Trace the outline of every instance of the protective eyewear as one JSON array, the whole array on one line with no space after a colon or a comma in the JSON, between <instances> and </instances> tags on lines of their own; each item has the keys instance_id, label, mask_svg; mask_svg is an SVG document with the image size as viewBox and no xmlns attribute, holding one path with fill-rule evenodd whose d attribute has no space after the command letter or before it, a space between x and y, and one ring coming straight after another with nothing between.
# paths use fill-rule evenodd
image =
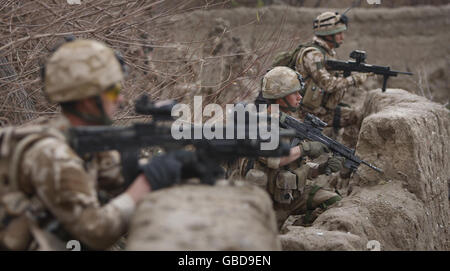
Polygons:
<instances>
[{"instance_id":1,"label":"protective eyewear","mask_svg":"<svg viewBox=\"0 0 450 271\"><path fill-rule=\"evenodd\" d=\"M112 101L116 101L118 98L120 94L122 88L120 83L117 83L105 90L105 95L108 99Z\"/></svg>"}]
</instances>

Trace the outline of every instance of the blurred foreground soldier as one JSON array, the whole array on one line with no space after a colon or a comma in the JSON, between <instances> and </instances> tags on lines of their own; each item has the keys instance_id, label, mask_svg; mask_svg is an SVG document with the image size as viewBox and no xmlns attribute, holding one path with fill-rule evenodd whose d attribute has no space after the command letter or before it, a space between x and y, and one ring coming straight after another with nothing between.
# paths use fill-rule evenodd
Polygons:
<instances>
[{"instance_id":1,"label":"blurred foreground soldier","mask_svg":"<svg viewBox=\"0 0 450 271\"><path fill-rule=\"evenodd\" d=\"M46 64L44 74L45 92L51 102L59 103L62 110L62 116L45 124L25 127L10 127L1 130L0 218L0 248L11 250L39 249L44 250L65 250L67 240L77 240L82 243L82 248L97 249L106 249L116 242L127 230L130 217L134 211L136 203L150 191L170 186L180 179L181 164L174 155L165 155L154 158L151 162L142 166L142 172L124 192L103 205L99 202L98 193L100 187L119 185L123 183L121 173L119 153L113 151L93 154L85 157L79 157L68 144L66 131L70 126L107 125L111 123L111 118L123 98L120 93L123 78L124 64L115 52L102 43L91 40L76 40L64 44L53 54Z\"/></svg>"},{"instance_id":2,"label":"blurred foreground soldier","mask_svg":"<svg viewBox=\"0 0 450 271\"><path fill-rule=\"evenodd\" d=\"M340 47L344 40L344 33L347 29L348 20L346 16L331 12L324 12L317 17L314 21L313 27L315 36L310 44L300 45L298 53L295 56L295 69L306 79L306 88L303 94L300 115L303 116L307 113L312 113L327 123L329 127L334 127L333 131L328 131L329 136L336 137L338 130L342 127L358 124L361 120L361 116L353 109L341 103L348 88L353 87L358 87L365 82L367 78L367 74L363 73L355 73L347 77L341 77L336 73L329 72L325 65L326 60L335 59L336 53L334 49Z\"/></svg>"},{"instance_id":3,"label":"blurred foreground soldier","mask_svg":"<svg viewBox=\"0 0 450 271\"><path fill-rule=\"evenodd\" d=\"M316 218L319 213L341 199L339 195L315 184L311 179L328 172L339 172L342 167L342 160L336 157L331 157L325 162L321 164L308 163L308 158L315 159L330 151L321 142L308 142L304 141L292 147L289 156L280 158L260 158L256 160L243 160L241 164L241 175L247 179L266 187L274 202L274 208L276 212L278 227L281 228L287 218L291 215L298 215L305 214L302 225L308 225ZM271 104L278 104L281 110L279 119L282 124L285 114L294 114L299 107L302 97L300 93L304 87L303 77L288 67L275 67L264 76L262 86L262 96Z\"/></svg>"}]
</instances>

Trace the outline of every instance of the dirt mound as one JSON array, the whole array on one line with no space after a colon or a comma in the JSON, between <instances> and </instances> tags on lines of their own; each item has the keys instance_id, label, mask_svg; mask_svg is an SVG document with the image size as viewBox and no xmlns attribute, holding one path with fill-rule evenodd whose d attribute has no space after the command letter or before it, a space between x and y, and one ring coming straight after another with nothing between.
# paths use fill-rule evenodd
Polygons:
<instances>
[{"instance_id":1,"label":"dirt mound","mask_svg":"<svg viewBox=\"0 0 450 271\"><path fill-rule=\"evenodd\" d=\"M130 233L127 245L128 250L260 250L280 250L280 244L277 235L275 216L270 198L262 189L253 186L245 185L230 186L226 182L215 186L188 185L162 190L148 195L139 206L132 221Z\"/></svg>"},{"instance_id":2,"label":"dirt mound","mask_svg":"<svg viewBox=\"0 0 450 271\"><path fill-rule=\"evenodd\" d=\"M284 250L295 251L316 251L320 250L329 251L341 251L362 250L365 244L359 236L349 233L337 231L329 231L316 228L307 228L299 226L289 227L289 233L280 236Z\"/></svg>"},{"instance_id":3,"label":"dirt mound","mask_svg":"<svg viewBox=\"0 0 450 271\"><path fill-rule=\"evenodd\" d=\"M374 240L380 244L382 250L450 250L448 184L450 173L450 112L442 106L431 102L423 98L398 89L388 89L385 94L376 89L368 94L364 105L366 117L363 122L357 147L357 154L384 169L386 175L380 176L364 166L360 166L359 175L355 175L351 181L351 194L340 202L339 206L326 211L316 220L310 230L288 225L286 235L281 235L282 245L285 250L313 248L319 250L337 249L364 250L369 242ZM321 238L339 238L332 247L326 241L320 242L317 236L306 238L305 236L314 235L319 229L322 233ZM336 231L347 234L335 234Z\"/></svg>"}]
</instances>

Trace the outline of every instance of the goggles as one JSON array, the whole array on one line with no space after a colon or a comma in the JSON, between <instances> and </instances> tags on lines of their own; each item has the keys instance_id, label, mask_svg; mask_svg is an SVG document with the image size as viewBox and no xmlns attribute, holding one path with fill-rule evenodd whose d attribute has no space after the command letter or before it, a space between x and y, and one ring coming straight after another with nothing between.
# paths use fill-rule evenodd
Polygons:
<instances>
[{"instance_id":1,"label":"goggles","mask_svg":"<svg viewBox=\"0 0 450 271\"><path fill-rule=\"evenodd\" d=\"M107 98L112 101L116 101L118 98L122 89L122 87L120 83L117 83L113 85L105 90L105 93L104 91L106 98Z\"/></svg>"}]
</instances>

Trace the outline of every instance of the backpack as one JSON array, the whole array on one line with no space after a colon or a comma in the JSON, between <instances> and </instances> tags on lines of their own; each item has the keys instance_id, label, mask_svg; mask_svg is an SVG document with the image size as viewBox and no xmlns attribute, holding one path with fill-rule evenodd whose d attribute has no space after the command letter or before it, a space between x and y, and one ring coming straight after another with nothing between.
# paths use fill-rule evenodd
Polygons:
<instances>
[{"instance_id":1,"label":"backpack","mask_svg":"<svg viewBox=\"0 0 450 271\"><path fill-rule=\"evenodd\" d=\"M324 49L317 45L313 43L309 43L305 44L301 44L294 49L295 50L281 52L276 55L273 62L272 63L272 67L281 66L286 66L294 70L296 70L296 62L298 57L298 53L304 48L308 48L308 47L312 49L315 48L319 50L324 56L325 59L326 55L326 52L325 54Z\"/></svg>"},{"instance_id":2,"label":"backpack","mask_svg":"<svg viewBox=\"0 0 450 271\"><path fill-rule=\"evenodd\" d=\"M273 62L272 63L272 67L281 66L286 66L294 70L295 70L295 64L298 53L305 45L301 44L293 50L289 51L285 51L278 53L275 57Z\"/></svg>"},{"instance_id":3,"label":"backpack","mask_svg":"<svg viewBox=\"0 0 450 271\"><path fill-rule=\"evenodd\" d=\"M26 211L31 207L31 201L24 191L19 190L18 179L21 159L23 155L28 148L41 139L49 137L55 137L60 138L65 136L62 133L47 126L39 125L26 125L28 126L10 127L1 127L0 130L0 249L5 248L9 250L25 250L30 240L29 230L27 224Z\"/></svg>"}]
</instances>

